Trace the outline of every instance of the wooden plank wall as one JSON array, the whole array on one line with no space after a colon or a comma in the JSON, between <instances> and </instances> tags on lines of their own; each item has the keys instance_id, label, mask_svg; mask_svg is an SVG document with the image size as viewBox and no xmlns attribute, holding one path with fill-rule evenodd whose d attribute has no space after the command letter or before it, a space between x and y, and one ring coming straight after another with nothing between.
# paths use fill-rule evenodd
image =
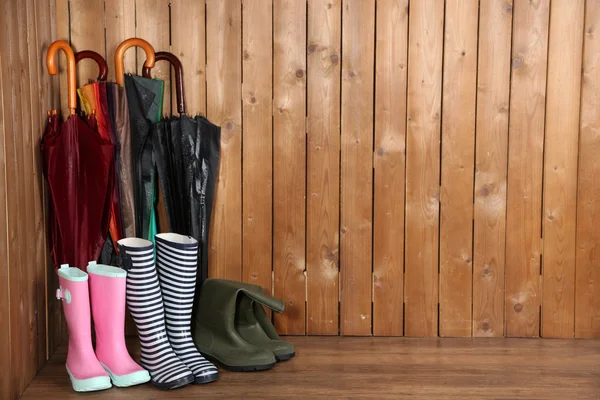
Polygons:
<instances>
[{"instance_id":1,"label":"wooden plank wall","mask_svg":"<svg viewBox=\"0 0 600 400\"><path fill-rule=\"evenodd\" d=\"M46 361L47 353L53 352L63 336L62 322L54 301L47 302L46 288L55 286L54 272L48 270L45 236L44 184L41 168L40 138L46 125L46 110L58 106L58 81L50 78L46 71L45 53L54 36L54 1L45 0L39 1L28 0L19 2L4 1L0 3L0 290L0 313L3 319L0 329L0 368L3 372L0 378L0 399L10 399L19 397Z\"/></svg>"},{"instance_id":2,"label":"wooden plank wall","mask_svg":"<svg viewBox=\"0 0 600 400\"><path fill-rule=\"evenodd\" d=\"M210 275L256 283L286 302L286 311L274 319L280 333L322 335L600 337L600 162L596 161L600 146L600 6L590 0L107 0L56 0L58 37L70 40L76 50L93 49L106 55L112 68L112 52L121 41L135 35L148 39L159 50L170 50L183 61L189 113L201 113L222 127L222 159L211 231ZM34 195L29 177L1 198L37 222L40 216L15 198L22 192ZM127 70L138 70L144 60L133 52L127 55ZM31 222L7 234L19 239L36 224ZM3 82L19 82L16 70L4 69ZM24 173L5 161L6 177ZM169 69L160 63L156 75L169 81ZM3 158L20 160L27 155L8 151ZM7 144L20 148L31 143L21 138ZM92 65L81 70L81 80L94 73ZM0 256L17 249L9 239ZM5 117L4 130L21 117ZM20 82L31 92L36 87L22 78ZM21 262L33 261L31 254L23 252ZM173 110L167 95L164 112ZM27 17L11 11L16 21ZM18 271L24 280L31 270Z\"/></svg>"}]
</instances>

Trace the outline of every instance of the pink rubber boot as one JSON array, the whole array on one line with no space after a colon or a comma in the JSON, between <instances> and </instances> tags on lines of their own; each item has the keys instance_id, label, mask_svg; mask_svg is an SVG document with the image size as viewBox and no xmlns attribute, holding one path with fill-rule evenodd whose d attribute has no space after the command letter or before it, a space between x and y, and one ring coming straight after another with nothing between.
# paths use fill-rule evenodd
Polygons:
<instances>
[{"instance_id":1,"label":"pink rubber boot","mask_svg":"<svg viewBox=\"0 0 600 400\"><path fill-rule=\"evenodd\" d=\"M120 268L90 262L87 268L90 279L90 287L92 303L92 310L96 335L96 356L109 375L114 385L120 387L126 387L146 383L151 379L148 372L137 364L130 356L126 347L124 330L125 320L126 282L126 271Z\"/></svg>"},{"instance_id":2,"label":"pink rubber boot","mask_svg":"<svg viewBox=\"0 0 600 400\"><path fill-rule=\"evenodd\" d=\"M69 342L66 366L74 391L83 392L107 389L112 386L107 372L103 369L94 352L91 337L90 306L88 284L88 274L77 268L71 268L65 264L58 269L60 287L57 291L57 298L62 300L63 309L69 332Z\"/></svg>"}]
</instances>

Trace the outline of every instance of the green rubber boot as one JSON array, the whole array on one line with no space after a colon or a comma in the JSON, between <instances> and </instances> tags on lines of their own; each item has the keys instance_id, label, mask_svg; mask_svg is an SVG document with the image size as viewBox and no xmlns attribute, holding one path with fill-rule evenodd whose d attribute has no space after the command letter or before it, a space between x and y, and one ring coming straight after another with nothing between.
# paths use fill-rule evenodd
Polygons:
<instances>
[{"instance_id":1,"label":"green rubber boot","mask_svg":"<svg viewBox=\"0 0 600 400\"><path fill-rule=\"evenodd\" d=\"M200 290L195 309L192 335L198 350L207 358L227 370L239 372L267 370L273 367L276 362L274 354L270 349L259 347L246 341L235 329L235 317L238 306L246 296L258 303L279 311L283 311L283 302L255 291L239 286L237 282L227 280L210 278L204 281Z\"/></svg>"},{"instance_id":2,"label":"green rubber boot","mask_svg":"<svg viewBox=\"0 0 600 400\"><path fill-rule=\"evenodd\" d=\"M238 304L235 321L235 327L241 337L245 339L246 341L259 347L271 350L274 354L277 361L283 361L291 359L295 356L295 348L293 344L281 340L263 307L257 302L246 296L243 296ZM236 282L238 285L256 293L263 293L263 289L261 286ZM272 309L276 312L281 312L282 310Z\"/></svg>"}]
</instances>

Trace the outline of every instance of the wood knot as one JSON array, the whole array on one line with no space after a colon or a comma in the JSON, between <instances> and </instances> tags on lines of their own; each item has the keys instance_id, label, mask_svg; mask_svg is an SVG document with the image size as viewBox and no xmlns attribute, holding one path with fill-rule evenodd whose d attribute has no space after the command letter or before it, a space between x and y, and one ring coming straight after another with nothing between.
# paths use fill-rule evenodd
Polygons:
<instances>
[{"instance_id":1,"label":"wood knot","mask_svg":"<svg viewBox=\"0 0 600 400\"><path fill-rule=\"evenodd\" d=\"M289 300L288 303L290 306L293 306L294 303L293 300Z\"/></svg>"},{"instance_id":2,"label":"wood knot","mask_svg":"<svg viewBox=\"0 0 600 400\"><path fill-rule=\"evenodd\" d=\"M466 51L463 50L461 53L462 56L464 57L466 55Z\"/></svg>"},{"instance_id":3,"label":"wood knot","mask_svg":"<svg viewBox=\"0 0 600 400\"><path fill-rule=\"evenodd\" d=\"M555 217L551 214L549 214L547 218L549 219L547 220L553 220L554 218Z\"/></svg>"},{"instance_id":4,"label":"wood knot","mask_svg":"<svg viewBox=\"0 0 600 400\"><path fill-rule=\"evenodd\" d=\"M513 8L512 4L507 4L505 8L506 11L510 13L512 12Z\"/></svg>"},{"instance_id":5,"label":"wood knot","mask_svg":"<svg viewBox=\"0 0 600 400\"><path fill-rule=\"evenodd\" d=\"M487 264L485 264L483 268L482 274L485 276L489 275L490 274L489 265Z\"/></svg>"},{"instance_id":6,"label":"wood knot","mask_svg":"<svg viewBox=\"0 0 600 400\"><path fill-rule=\"evenodd\" d=\"M522 65L523 61L523 59L521 56L517 56L513 58L512 63L513 68L518 68Z\"/></svg>"},{"instance_id":7,"label":"wood knot","mask_svg":"<svg viewBox=\"0 0 600 400\"><path fill-rule=\"evenodd\" d=\"M256 103L256 99L253 95L250 99L250 103L254 104Z\"/></svg>"},{"instance_id":8,"label":"wood knot","mask_svg":"<svg viewBox=\"0 0 600 400\"><path fill-rule=\"evenodd\" d=\"M471 259L470 258L466 258L465 261L468 265L469 264L471 263Z\"/></svg>"},{"instance_id":9,"label":"wood knot","mask_svg":"<svg viewBox=\"0 0 600 400\"><path fill-rule=\"evenodd\" d=\"M229 120L225 123L225 128L228 132L232 132L235 128L235 125L233 121Z\"/></svg>"},{"instance_id":10,"label":"wood knot","mask_svg":"<svg viewBox=\"0 0 600 400\"><path fill-rule=\"evenodd\" d=\"M490 329L490 325L488 321L486 321L481 324L481 330L484 331L489 331Z\"/></svg>"},{"instance_id":11,"label":"wood knot","mask_svg":"<svg viewBox=\"0 0 600 400\"><path fill-rule=\"evenodd\" d=\"M248 52L246 51L244 51L243 55L243 59L246 60L248 60L250 57Z\"/></svg>"},{"instance_id":12,"label":"wood knot","mask_svg":"<svg viewBox=\"0 0 600 400\"><path fill-rule=\"evenodd\" d=\"M342 227L340 231L343 235L344 234L347 232L347 228L346 227Z\"/></svg>"},{"instance_id":13,"label":"wood knot","mask_svg":"<svg viewBox=\"0 0 600 400\"><path fill-rule=\"evenodd\" d=\"M332 63L337 64L339 60L339 56L335 54L332 54L330 58Z\"/></svg>"},{"instance_id":14,"label":"wood knot","mask_svg":"<svg viewBox=\"0 0 600 400\"><path fill-rule=\"evenodd\" d=\"M327 6L328 9L330 9L334 6L330 3L328 3Z\"/></svg>"},{"instance_id":15,"label":"wood knot","mask_svg":"<svg viewBox=\"0 0 600 400\"><path fill-rule=\"evenodd\" d=\"M314 44L310 44L307 49L307 52L310 54L314 53L316 50L316 45Z\"/></svg>"},{"instance_id":16,"label":"wood knot","mask_svg":"<svg viewBox=\"0 0 600 400\"><path fill-rule=\"evenodd\" d=\"M296 72L296 77L301 78L304 76L304 71L302 69L298 69Z\"/></svg>"},{"instance_id":17,"label":"wood knot","mask_svg":"<svg viewBox=\"0 0 600 400\"><path fill-rule=\"evenodd\" d=\"M184 52L180 52L179 55L181 57L185 56L184 55Z\"/></svg>"},{"instance_id":18,"label":"wood knot","mask_svg":"<svg viewBox=\"0 0 600 400\"><path fill-rule=\"evenodd\" d=\"M383 156L384 154L385 153L383 148L379 147L376 152L378 156Z\"/></svg>"},{"instance_id":19,"label":"wood knot","mask_svg":"<svg viewBox=\"0 0 600 400\"><path fill-rule=\"evenodd\" d=\"M487 186L485 186L481 189L480 193L482 197L487 197L489 194L489 190Z\"/></svg>"},{"instance_id":20,"label":"wood knot","mask_svg":"<svg viewBox=\"0 0 600 400\"><path fill-rule=\"evenodd\" d=\"M234 21L232 17L230 17L229 16L228 21L229 26L233 26L233 23Z\"/></svg>"},{"instance_id":21,"label":"wood knot","mask_svg":"<svg viewBox=\"0 0 600 400\"><path fill-rule=\"evenodd\" d=\"M523 309L523 305L519 303L516 303L514 307L514 311L518 313L522 311Z\"/></svg>"},{"instance_id":22,"label":"wood knot","mask_svg":"<svg viewBox=\"0 0 600 400\"><path fill-rule=\"evenodd\" d=\"M348 75L350 78L354 78L356 75L357 74L353 71L350 71Z\"/></svg>"}]
</instances>

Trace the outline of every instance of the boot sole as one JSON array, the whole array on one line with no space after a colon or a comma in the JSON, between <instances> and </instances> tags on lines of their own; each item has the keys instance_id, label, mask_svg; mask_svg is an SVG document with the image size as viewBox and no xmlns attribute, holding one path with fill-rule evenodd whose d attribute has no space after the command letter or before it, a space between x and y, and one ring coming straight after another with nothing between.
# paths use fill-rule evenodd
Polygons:
<instances>
[{"instance_id":1,"label":"boot sole","mask_svg":"<svg viewBox=\"0 0 600 400\"><path fill-rule=\"evenodd\" d=\"M218 381L220 377L218 373L209 375L206 376L196 377L194 383L195 384L207 384L213 382Z\"/></svg>"},{"instance_id":2,"label":"boot sole","mask_svg":"<svg viewBox=\"0 0 600 400\"><path fill-rule=\"evenodd\" d=\"M190 376L179 379L178 380L166 383L158 383L152 380L152 384L158 388L162 390L170 390L179 388L185 386L194 382L195 378L193 374L190 375Z\"/></svg>"},{"instance_id":3,"label":"boot sole","mask_svg":"<svg viewBox=\"0 0 600 400\"><path fill-rule=\"evenodd\" d=\"M213 363L226 370L233 372L255 372L269 370L273 368L277 362L268 364L260 365L254 365L234 366L228 365L209 355L205 353L201 353L205 358Z\"/></svg>"},{"instance_id":4,"label":"boot sole","mask_svg":"<svg viewBox=\"0 0 600 400\"><path fill-rule=\"evenodd\" d=\"M290 359L295 357L295 352L292 353L279 355L275 355L276 361L278 362L282 361L286 361Z\"/></svg>"}]
</instances>

